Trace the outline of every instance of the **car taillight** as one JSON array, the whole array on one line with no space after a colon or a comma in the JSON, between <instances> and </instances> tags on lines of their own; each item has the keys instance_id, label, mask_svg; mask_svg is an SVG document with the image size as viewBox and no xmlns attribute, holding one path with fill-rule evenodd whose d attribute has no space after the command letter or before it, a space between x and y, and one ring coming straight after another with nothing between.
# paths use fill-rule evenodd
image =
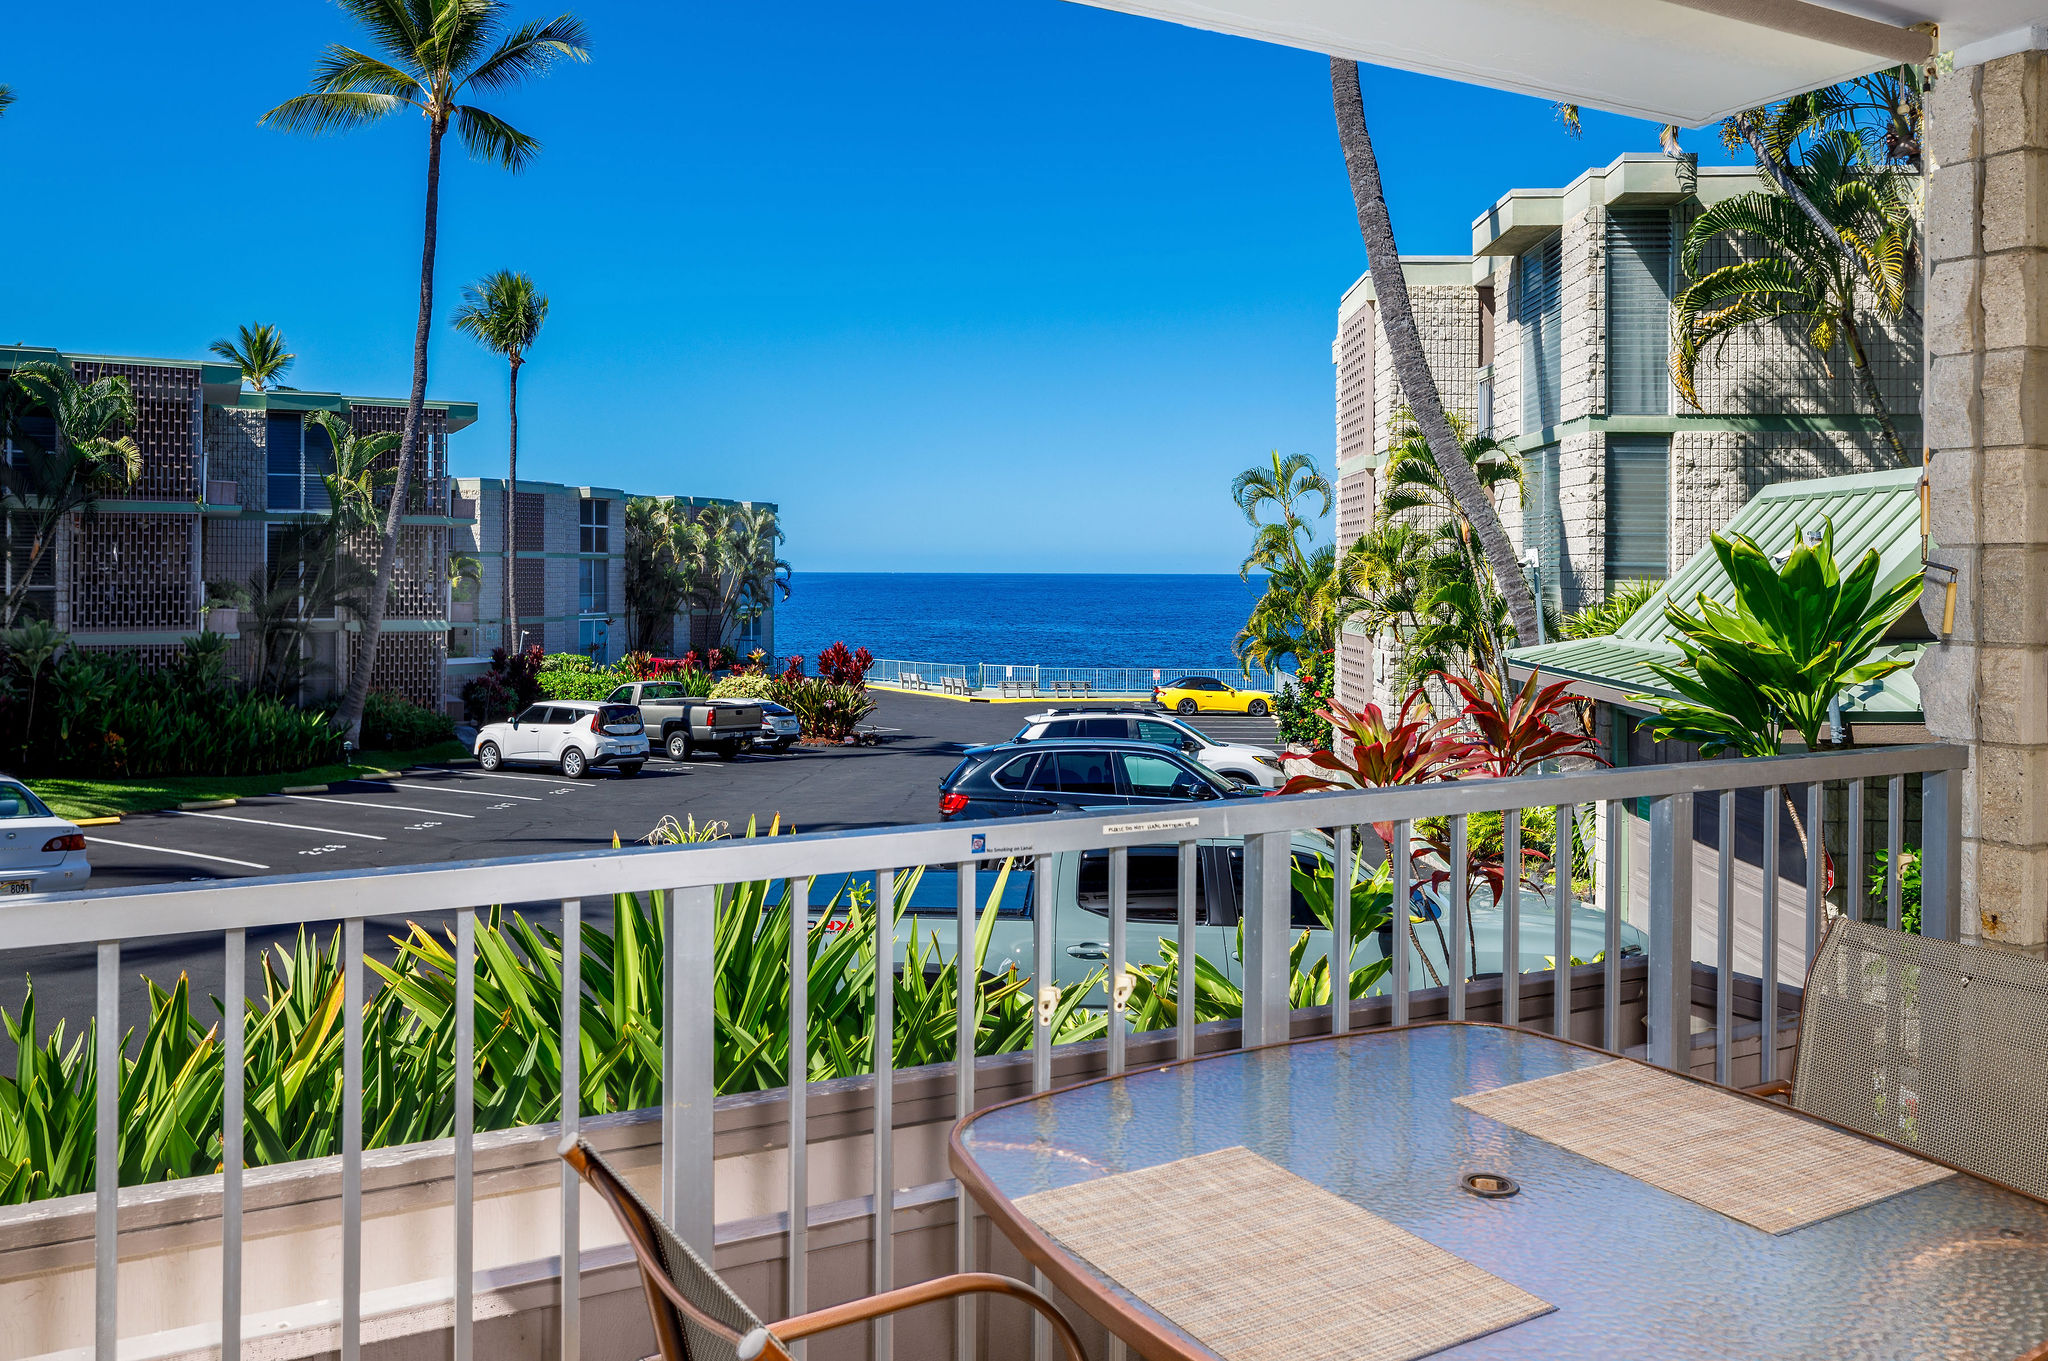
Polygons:
<instances>
[{"instance_id":1,"label":"car taillight","mask_svg":"<svg viewBox=\"0 0 2048 1361\"><path fill-rule=\"evenodd\" d=\"M590 730L594 733L601 732L600 718L599 714L593 713L588 725Z\"/></svg>"},{"instance_id":2,"label":"car taillight","mask_svg":"<svg viewBox=\"0 0 2048 1361\"><path fill-rule=\"evenodd\" d=\"M44 852L57 852L82 851L86 849L86 839L83 834L73 833L52 838L46 842L42 848Z\"/></svg>"},{"instance_id":3,"label":"car taillight","mask_svg":"<svg viewBox=\"0 0 2048 1361\"><path fill-rule=\"evenodd\" d=\"M955 814L965 809L969 802L968 795L950 792L943 792L940 801L940 810L943 816Z\"/></svg>"}]
</instances>

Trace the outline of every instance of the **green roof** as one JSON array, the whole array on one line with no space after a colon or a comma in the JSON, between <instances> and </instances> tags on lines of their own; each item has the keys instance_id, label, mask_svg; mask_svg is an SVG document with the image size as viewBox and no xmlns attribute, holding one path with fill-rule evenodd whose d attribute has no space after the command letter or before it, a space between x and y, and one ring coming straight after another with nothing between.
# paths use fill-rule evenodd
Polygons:
<instances>
[{"instance_id":1,"label":"green roof","mask_svg":"<svg viewBox=\"0 0 2048 1361\"><path fill-rule=\"evenodd\" d=\"M1880 556L1879 590L1921 573L1919 492L1920 470L1908 469L1777 484L1764 489L1728 523L1727 532L1747 534L1768 554L1787 553L1802 533L1810 538L1830 523L1838 561L1853 562L1872 549ZM1734 590L1711 545L1693 556L1665 586L1611 635L1512 649L1508 661L1518 670L1532 667L1601 692L1596 697L1620 703L1632 695L1668 696L1674 693L1649 670L1650 664L1675 662L1680 656L1664 612L1667 601L1688 604L1699 596L1732 604ZM1910 667L1850 692L1844 713L1854 721L1908 723L1923 721L1919 692ZM1881 649L1879 654L1916 658L1927 643L1911 640Z\"/></svg>"}]
</instances>

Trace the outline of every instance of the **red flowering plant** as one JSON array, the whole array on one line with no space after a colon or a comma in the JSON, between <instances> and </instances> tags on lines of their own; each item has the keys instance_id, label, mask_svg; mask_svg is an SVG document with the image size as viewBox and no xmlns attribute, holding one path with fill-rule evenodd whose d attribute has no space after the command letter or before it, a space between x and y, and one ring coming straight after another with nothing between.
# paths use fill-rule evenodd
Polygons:
<instances>
[{"instance_id":1,"label":"red flowering plant","mask_svg":"<svg viewBox=\"0 0 2048 1361\"><path fill-rule=\"evenodd\" d=\"M843 642L836 642L818 655L818 672L821 677L833 684L848 686L857 689L864 688L865 678L874 661L872 654L864 647L849 651Z\"/></svg>"},{"instance_id":2,"label":"red flowering plant","mask_svg":"<svg viewBox=\"0 0 2048 1361\"><path fill-rule=\"evenodd\" d=\"M680 660L680 670L687 671L699 671L704 669L703 658L693 649L686 652Z\"/></svg>"},{"instance_id":3,"label":"red flowering plant","mask_svg":"<svg viewBox=\"0 0 2048 1361\"><path fill-rule=\"evenodd\" d=\"M1556 724L1558 716L1578 708L1567 682L1540 685L1540 672L1533 670L1513 695L1497 675L1483 671L1474 680L1438 671L1434 677L1465 701L1458 720L1470 726L1474 774L1504 778L1530 773L1546 761L1580 759L1607 765L1595 738ZM1505 895L1506 867L1505 829L1499 814L1475 814L1468 822L1467 865L1470 883L1484 884L1496 903ZM1448 882L1452 853L1447 822L1427 830L1423 839L1446 867L1427 874L1428 883L1439 887ZM1541 878L1553 858L1549 846L1524 845L1519 856L1524 870Z\"/></svg>"},{"instance_id":4,"label":"red flowering plant","mask_svg":"<svg viewBox=\"0 0 2048 1361\"><path fill-rule=\"evenodd\" d=\"M796 682L805 679L804 658L799 654L789 656L785 660L786 664L780 679L786 682Z\"/></svg>"},{"instance_id":5,"label":"red flowering plant","mask_svg":"<svg viewBox=\"0 0 2048 1361\"><path fill-rule=\"evenodd\" d=\"M708 654L706 660L706 669L714 673L727 667L727 659L723 649L715 646L708 649Z\"/></svg>"},{"instance_id":6,"label":"red flowering plant","mask_svg":"<svg viewBox=\"0 0 2048 1361\"><path fill-rule=\"evenodd\" d=\"M1453 779L1476 768L1480 759L1471 742L1458 731L1458 718L1436 719L1429 716L1428 698L1419 687L1410 693L1391 722L1379 705L1369 703L1356 712L1334 702L1320 715L1341 733L1342 756L1328 749L1315 750L1304 759L1326 775L1303 774L1291 777L1278 793L1291 794L1342 789L1369 789ZM1384 843L1393 840L1392 822L1372 824ZM1419 704L1422 716L1412 715Z\"/></svg>"}]
</instances>

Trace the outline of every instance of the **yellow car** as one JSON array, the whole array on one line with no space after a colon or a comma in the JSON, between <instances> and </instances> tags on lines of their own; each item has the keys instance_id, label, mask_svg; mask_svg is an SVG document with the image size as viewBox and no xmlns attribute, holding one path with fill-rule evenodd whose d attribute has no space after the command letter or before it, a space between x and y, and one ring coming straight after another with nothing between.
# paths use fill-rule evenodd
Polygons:
<instances>
[{"instance_id":1,"label":"yellow car","mask_svg":"<svg viewBox=\"0 0 2048 1361\"><path fill-rule=\"evenodd\" d=\"M1217 679L1198 676L1186 676L1153 688L1153 696L1156 701L1182 714L1202 712L1228 712L1264 716L1270 711L1273 697L1270 692L1236 689Z\"/></svg>"}]
</instances>

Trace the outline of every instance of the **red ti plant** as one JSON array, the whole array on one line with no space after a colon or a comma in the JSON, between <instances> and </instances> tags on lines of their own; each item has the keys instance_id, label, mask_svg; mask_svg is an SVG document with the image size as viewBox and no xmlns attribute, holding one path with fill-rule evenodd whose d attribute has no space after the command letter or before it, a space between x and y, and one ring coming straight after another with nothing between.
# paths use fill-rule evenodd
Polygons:
<instances>
[{"instance_id":1,"label":"red ti plant","mask_svg":"<svg viewBox=\"0 0 2048 1361\"><path fill-rule=\"evenodd\" d=\"M817 656L819 676L833 684L863 689L866 675L873 664L874 658L867 648L862 647L849 651L843 642L836 642Z\"/></svg>"},{"instance_id":2,"label":"red ti plant","mask_svg":"<svg viewBox=\"0 0 2048 1361\"><path fill-rule=\"evenodd\" d=\"M1343 733L1344 756L1323 748L1312 753L1305 760L1329 775L1295 775L1277 792L1287 794L1343 789L1367 789L1451 779L1477 768L1480 758L1471 742L1458 731L1458 719L1429 719L1428 699L1419 688L1409 694L1391 723L1379 705L1369 703L1356 712L1334 702L1319 714ZM1393 823L1372 824L1384 844L1393 841ZM1411 717L1411 710L1423 705L1423 717Z\"/></svg>"},{"instance_id":3,"label":"red ti plant","mask_svg":"<svg viewBox=\"0 0 2048 1361\"><path fill-rule=\"evenodd\" d=\"M1470 746L1474 761L1470 769L1487 776L1510 777L1527 773L1543 762L1576 757L1607 765L1596 740L1582 733L1559 728L1552 722L1558 714L1577 707L1566 681L1539 688L1539 672L1533 668L1519 691L1510 698L1502 681L1491 672L1481 672L1475 681L1438 671L1434 676L1466 701L1460 719L1470 724L1473 736Z\"/></svg>"},{"instance_id":4,"label":"red ti plant","mask_svg":"<svg viewBox=\"0 0 2048 1361\"><path fill-rule=\"evenodd\" d=\"M792 654L785 659L786 665L780 679L790 683L803 680L805 676L804 667L804 658L799 654Z\"/></svg>"}]
</instances>

